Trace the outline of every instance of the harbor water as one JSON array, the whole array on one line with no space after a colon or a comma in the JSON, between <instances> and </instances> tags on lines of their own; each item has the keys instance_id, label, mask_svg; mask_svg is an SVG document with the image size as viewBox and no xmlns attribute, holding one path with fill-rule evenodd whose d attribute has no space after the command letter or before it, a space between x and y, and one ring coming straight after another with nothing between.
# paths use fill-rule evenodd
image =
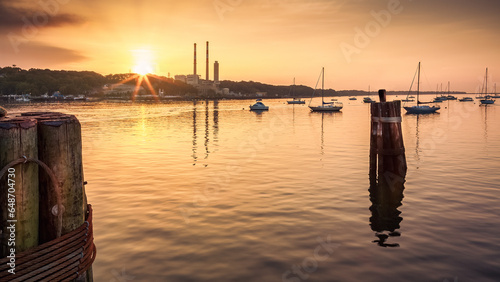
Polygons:
<instances>
[{"instance_id":1,"label":"harbor water","mask_svg":"<svg viewBox=\"0 0 500 282\"><path fill-rule=\"evenodd\" d=\"M344 108L339 113L312 113L306 105L287 105L285 99L263 99L271 110L259 113L247 110L254 100L237 100L155 103L25 103L4 105L10 112L55 111L76 115L82 124L84 169L88 201L94 208L94 232L97 254L93 267L95 281L458 281L498 281L500 277L500 105L480 106L478 102L445 101L437 115L403 115L402 127L408 165L404 194L400 205L391 213L376 212L381 208L370 201L369 159L370 116L369 105L342 97ZM376 235L389 232L374 228L376 222L391 222L398 236L390 236L383 244Z\"/></svg>"}]
</instances>

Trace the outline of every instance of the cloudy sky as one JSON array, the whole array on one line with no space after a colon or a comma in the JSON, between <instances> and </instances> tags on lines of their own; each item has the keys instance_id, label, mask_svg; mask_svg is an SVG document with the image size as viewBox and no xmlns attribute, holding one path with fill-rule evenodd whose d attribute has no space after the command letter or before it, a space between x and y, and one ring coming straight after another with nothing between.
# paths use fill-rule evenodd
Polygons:
<instances>
[{"instance_id":1,"label":"cloudy sky","mask_svg":"<svg viewBox=\"0 0 500 282\"><path fill-rule=\"evenodd\" d=\"M422 64L421 87L425 90L434 90L443 83L443 90L450 80L452 90L475 91L481 86L486 66L490 70L491 92L496 81L500 82L500 1L494 0L226 0L186 0L182 1L162 0L111 0L107 1L85 0L24 0L14 1L0 0L0 66L18 65L23 68L43 68L77 70L92 70L103 74L128 72L139 64L152 65L155 73L162 75L191 74L193 70L193 43L198 43L198 74L205 76L205 42L210 41L210 71L216 59L220 64L221 79L258 81L266 83L289 85L295 76L297 83L314 87L322 66L325 66L326 86L335 89L377 89L408 90L419 60Z\"/></svg>"}]
</instances>

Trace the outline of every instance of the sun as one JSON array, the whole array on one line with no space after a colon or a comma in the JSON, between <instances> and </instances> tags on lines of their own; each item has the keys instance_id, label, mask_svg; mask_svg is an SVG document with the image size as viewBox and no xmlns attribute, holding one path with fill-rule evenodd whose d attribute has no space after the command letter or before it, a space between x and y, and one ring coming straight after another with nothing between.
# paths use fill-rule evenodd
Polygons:
<instances>
[{"instance_id":1,"label":"sun","mask_svg":"<svg viewBox=\"0 0 500 282\"><path fill-rule=\"evenodd\" d=\"M135 101L136 96L140 93L142 87L146 88L156 101L160 101L154 86L155 81L163 81L167 82L171 81L164 77L156 75L155 73L157 65L155 63L155 56L154 52L149 49L138 49L136 50L130 50L131 53L134 60L134 65L131 70L132 73L126 78L119 82L113 85L113 87L134 81L135 81L135 88L132 94L132 101ZM152 84L151 79L154 79Z\"/></svg>"},{"instance_id":2,"label":"sun","mask_svg":"<svg viewBox=\"0 0 500 282\"><path fill-rule=\"evenodd\" d=\"M134 65L132 68L132 72L140 75L153 74L155 71L154 55L152 51L148 49L140 49L136 50L131 50L134 61Z\"/></svg>"},{"instance_id":3,"label":"sun","mask_svg":"<svg viewBox=\"0 0 500 282\"><path fill-rule=\"evenodd\" d=\"M132 72L143 76L148 74L153 73L153 68L151 65L147 64L141 64L143 63L136 65L135 65L132 70Z\"/></svg>"}]
</instances>

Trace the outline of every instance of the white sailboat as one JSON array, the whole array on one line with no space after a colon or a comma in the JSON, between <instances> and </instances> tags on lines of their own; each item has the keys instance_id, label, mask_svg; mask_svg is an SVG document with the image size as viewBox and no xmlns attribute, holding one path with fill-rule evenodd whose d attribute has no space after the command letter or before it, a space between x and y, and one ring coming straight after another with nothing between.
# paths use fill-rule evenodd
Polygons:
<instances>
[{"instance_id":1,"label":"white sailboat","mask_svg":"<svg viewBox=\"0 0 500 282\"><path fill-rule=\"evenodd\" d=\"M310 102L309 104L309 108L314 112L336 112L340 111L343 107L343 103L335 101L329 102L325 102L324 99L324 68L323 66L321 74L322 80L322 87L321 91L322 97L322 104L318 106L310 106ZM313 101L312 100L313 96L311 99L311 103Z\"/></svg>"},{"instance_id":2,"label":"white sailboat","mask_svg":"<svg viewBox=\"0 0 500 282\"><path fill-rule=\"evenodd\" d=\"M405 106L404 108L407 112L409 114L421 114L434 113L438 110L441 108L438 106L434 106L422 105L420 104L425 104L424 102L420 102L419 98L419 94L420 74L420 67L421 63L419 62L418 66L418 70L417 91L417 105L413 106ZM411 91L411 86L410 89Z\"/></svg>"},{"instance_id":3,"label":"white sailboat","mask_svg":"<svg viewBox=\"0 0 500 282\"><path fill-rule=\"evenodd\" d=\"M289 100L288 99L287 104L305 104L305 101L300 99L301 98L296 99L298 98L293 97L293 100ZM289 96L291 93L292 97L294 94L295 83L295 79L294 77L293 84L293 85L290 91Z\"/></svg>"},{"instance_id":4,"label":"white sailboat","mask_svg":"<svg viewBox=\"0 0 500 282\"><path fill-rule=\"evenodd\" d=\"M484 98L482 99L480 99L481 104L486 104L484 105L492 104L496 101L490 98L492 97L490 95L489 97L487 93L488 89L488 68L486 68L485 81L484 94Z\"/></svg>"}]
</instances>

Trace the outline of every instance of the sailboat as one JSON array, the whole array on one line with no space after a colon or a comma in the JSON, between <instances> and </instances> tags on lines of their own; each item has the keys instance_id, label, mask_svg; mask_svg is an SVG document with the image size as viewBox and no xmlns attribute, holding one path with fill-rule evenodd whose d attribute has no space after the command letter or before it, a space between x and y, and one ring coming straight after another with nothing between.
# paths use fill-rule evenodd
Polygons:
<instances>
[{"instance_id":1,"label":"sailboat","mask_svg":"<svg viewBox=\"0 0 500 282\"><path fill-rule=\"evenodd\" d=\"M300 99L299 97L298 99L294 97L293 96L293 100L290 101L289 99L287 102L289 104L305 104L305 101ZM294 95L295 82L295 78L294 77L293 84L293 85L290 92L292 96Z\"/></svg>"},{"instance_id":2,"label":"sailboat","mask_svg":"<svg viewBox=\"0 0 500 282\"><path fill-rule=\"evenodd\" d=\"M329 102L325 102L324 99L324 68L323 66L321 74L322 80L322 87L321 91L322 99L322 104L318 106L310 106L313 97L312 96L311 101L309 104L309 108L314 112L335 112L339 111L343 108L343 104L340 102L335 101Z\"/></svg>"},{"instance_id":3,"label":"sailboat","mask_svg":"<svg viewBox=\"0 0 500 282\"><path fill-rule=\"evenodd\" d=\"M496 89L496 84L495 82L494 89L494 96L493 94L492 98L500 98L500 95L497 94Z\"/></svg>"},{"instance_id":4,"label":"sailboat","mask_svg":"<svg viewBox=\"0 0 500 282\"><path fill-rule=\"evenodd\" d=\"M408 106L404 107L408 114L421 114L434 113L438 110L441 108L439 106L435 106L421 105L419 104L424 104L424 102L420 102L419 98L419 94L420 74L420 68L421 64L419 61L418 67L418 71L417 90L417 105L413 106ZM411 91L411 86L410 89Z\"/></svg>"},{"instance_id":5,"label":"sailboat","mask_svg":"<svg viewBox=\"0 0 500 282\"><path fill-rule=\"evenodd\" d=\"M455 96L451 95L450 82L449 80L448 83L448 91L447 100L457 100L457 98Z\"/></svg>"},{"instance_id":6,"label":"sailboat","mask_svg":"<svg viewBox=\"0 0 500 282\"><path fill-rule=\"evenodd\" d=\"M484 97L484 98L480 100L481 104L486 104L484 105L490 104L492 104L496 101L492 99L491 100L491 96L488 96L487 92L488 88L488 68L486 68L485 80Z\"/></svg>"}]
</instances>

